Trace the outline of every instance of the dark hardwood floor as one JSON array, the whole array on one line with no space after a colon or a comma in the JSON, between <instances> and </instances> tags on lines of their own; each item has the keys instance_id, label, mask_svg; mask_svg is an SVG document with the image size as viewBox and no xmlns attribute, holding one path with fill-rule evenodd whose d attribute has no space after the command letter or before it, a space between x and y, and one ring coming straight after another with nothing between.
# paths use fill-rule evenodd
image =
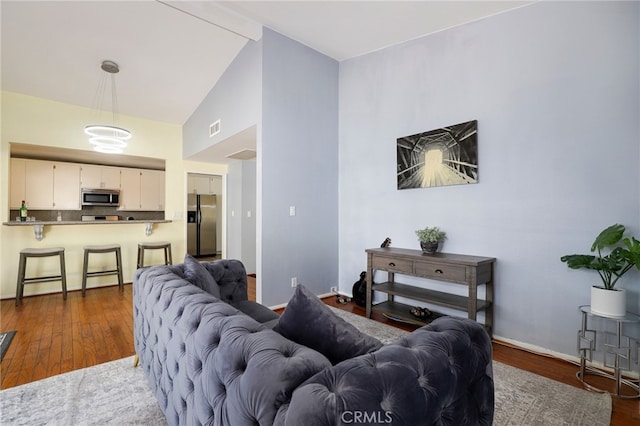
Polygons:
<instances>
[{"instance_id":1,"label":"dark hardwood floor","mask_svg":"<svg viewBox=\"0 0 640 426\"><path fill-rule=\"evenodd\" d=\"M132 304L132 285L126 285L123 293L115 286L88 290L84 299L80 291L69 292L67 301L63 300L61 294L26 297L20 307L14 307L14 298L0 301L0 331L18 330L0 366L0 388L4 389L77 369L91 366L129 356L134 355ZM494 360L510 365L580 388L582 387L575 376L578 367L568 362L535 354L494 342ZM640 402L636 400L613 399L612 426L640 425ZM351 302L344 304L339 303L334 296L324 299L327 304L364 316L364 309ZM374 314L373 320L411 331L416 326L394 322L381 315ZM250 279L250 294L255 294L254 280ZM605 386L597 381L593 383Z\"/></svg>"}]
</instances>

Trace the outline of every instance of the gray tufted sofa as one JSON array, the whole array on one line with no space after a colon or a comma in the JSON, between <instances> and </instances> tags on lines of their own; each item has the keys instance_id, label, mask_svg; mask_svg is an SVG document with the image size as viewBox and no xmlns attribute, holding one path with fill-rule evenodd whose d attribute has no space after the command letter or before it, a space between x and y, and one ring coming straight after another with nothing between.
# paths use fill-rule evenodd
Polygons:
<instances>
[{"instance_id":1,"label":"gray tufted sofa","mask_svg":"<svg viewBox=\"0 0 640 426\"><path fill-rule=\"evenodd\" d=\"M334 366L320 353L286 339L272 329L232 306L246 299L246 275L240 261L222 260L203 264L220 285L222 301L183 279L182 265L152 267L138 270L134 277L134 326L135 348L150 385L170 425L285 425L292 426L374 424L411 425L492 425L494 402L490 338L481 325L466 319L442 318L374 352L344 361Z\"/></svg>"}]
</instances>

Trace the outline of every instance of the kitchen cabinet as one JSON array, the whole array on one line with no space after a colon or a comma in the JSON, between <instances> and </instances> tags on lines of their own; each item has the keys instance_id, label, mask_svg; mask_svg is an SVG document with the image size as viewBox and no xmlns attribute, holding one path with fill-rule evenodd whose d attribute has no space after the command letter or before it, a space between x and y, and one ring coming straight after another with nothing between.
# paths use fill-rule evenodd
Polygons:
<instances>
[{"instance_id":1,"label":"kitchen cabinet","mask_svg":"<svg viewBox=\"0 0 640 426\"><path fill-rule=\"evenodd\" d=\"M187 190L189 194L208 195L217 195L222 193L222 180L220 176L212 175L189 174L188 179L188 188Z\"/></svg>"},{"instance_id":2,"label":"kitchen cabinet","mask_svg":"<svg viewBox=\"0 0 640 426\"><path fill-rule=\"evenodd\" d=\"M147 170L141 170L140 181L141 193L140 198L141 210L148 211L164 211L165 191L165 171Z\"/></svg>"},{"instance_id":3,"label":"kitchen cabinet","mask_svg":"<svg viewBox=\"0 0 640 426\"><path fill-rule=\"evenodd\" d=\"M120 189L121 179L120 174L122 168L109 166L89 165L81 165L81 188L89 188L112 189L116 190Z\"/></svg>"},{"instance_id":4,"label":"kitchen cabinet","mask_svg":"<svg viewBox=\"0 0 640 426\"><path fill-rule=\"evenodd\" d=\"M26 185L25 196L26 203L29 210L48 210L53 208L53 179L54 163L49 161L45 161L27 160L26 164L25 187Z\"/></svg>"},{"instance_id":5,"label":"kitchen cabinet","mask_svg":"<svg viewBox=\"0 0 640 426\"><path fill-rule=\"evenodd\" d=\"M118 209L121 210L140 210L140 170L136 169L122 168L121 173L120 205Z\"/></svg>"},{"instance_id":6,"label":"kitchen cabinet","mask_svg":"<svg viewBox=\"0 0 640 426\"><path fill-rule=\"evenodd\" d=\"M25 200L29 210L50 210L54 209L67 210L80 210L80 164L13 158L11 161L11 183L10 208L19 208L21 201Z\"/></svg>"},{"instance_id":7,"label":"kitchen cabinet","mask_svg":"<svg viewBox=\"0 0 640 426\"><path fill-rule=\"evenodd\" d=\"M80 176L81 170L80 164L55 162L54 166L53 183L53 209L66 210L81 210L80 193Z\"/></svg>"},{"instance_id":8,"label":"kitchen cabinet","mask_svg":"<svg viewBox=\"0 0 640 426\"><path fill-rule=\"evenodd\" d=\"M161 171L141 169L129 169L123 168L121 171L121 181L120 204L119 210L136 211L164 211L165 186L165 172Z\"/></svg>"},{"instance_id":9,"label":"kitchen cabinet","mask_svg":"<svg viewBox=\"0 0 640 426\"><path fill-rule=\"evenodd\" d=\"M19 209L21 205L21 201L26 199L26 160L21 158L10 158L10 190L9 209Z\"/></svg>"},{"instance_id":10,"label":"kitchen cabinet","mask_svg":"<svg viewBox=\"0 0 640 426\"><path fill-rule=\"evenodd\" d=\"M210 194L209 189L209 177L204 175L188 175L188 194Z\"/></svg>"}]
</instances>

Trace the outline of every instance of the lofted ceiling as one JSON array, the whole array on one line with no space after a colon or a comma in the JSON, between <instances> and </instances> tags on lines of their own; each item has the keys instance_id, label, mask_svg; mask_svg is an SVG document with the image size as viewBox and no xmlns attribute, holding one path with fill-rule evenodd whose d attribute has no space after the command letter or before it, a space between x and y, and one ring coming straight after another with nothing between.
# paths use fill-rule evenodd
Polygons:
<instances>
[{"instance_id":1,"label":"lofted ceiling","mask_svg":"<svg viewBox=\"0 0 640 426\"><path fill-rule=\"evenodd\" d=\"M130 1L24 1L0 0L1 33L1 89L91 108L102 73L100 65L103 60L113 60L121 66L116 78L119 113L168 123L182 125L192 114L248 40L260 39L262 24L340 61L527 4L532 2L510 1L234 1L229 2L152 0Z\"/></svg>"}]
</instances>

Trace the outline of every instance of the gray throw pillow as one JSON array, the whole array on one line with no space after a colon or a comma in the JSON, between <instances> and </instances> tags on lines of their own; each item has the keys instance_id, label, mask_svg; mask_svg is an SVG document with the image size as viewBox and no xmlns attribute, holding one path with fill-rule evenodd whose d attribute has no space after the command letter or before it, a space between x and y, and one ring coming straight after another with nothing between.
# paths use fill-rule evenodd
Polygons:
<instances>
[{"instance_id":1,"label":"gray throw pillow","mask_svg":"<svg viewBox=\"0 0 640 426\"><path fill-rule=\"evenodd\" d=\"M329 307L303 285L298 285L293 296L289 302L274 329L286 338L315 350L326 356L334 365L344 360L374 351L381 347L382 343L377 339L361 332L355 327L333 313Z\"/></svg>"},{"instance_id":2,"label":"gray throw pillow","mask_svg":"<svg viewBox=\"0 0 640 426\"><path fill-rule=\"evenodd\" d=\"M184 260L184 278L193 284L216 297L219 299L221 298L220 289L213 277L201 263L190 255L186 253Z\"/></svg>"}]
</instances>

